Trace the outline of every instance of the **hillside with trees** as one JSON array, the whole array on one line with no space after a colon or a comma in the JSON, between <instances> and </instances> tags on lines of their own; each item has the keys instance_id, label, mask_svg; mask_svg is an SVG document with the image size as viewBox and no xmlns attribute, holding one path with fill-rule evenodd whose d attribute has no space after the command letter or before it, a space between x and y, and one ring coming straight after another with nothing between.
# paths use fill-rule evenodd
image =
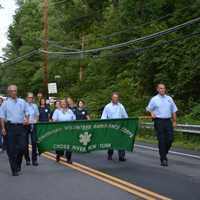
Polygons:
<instances>
[{"instance_id":1,"label":"hillside with trees","mask_svg":"<svg viewBox=\"0 0 200 200\"><path fill-rule=\"evenodd\" d=\"M160 82L165 83L168 89L168 93L174 97L179 108L179 114L183 121L200 122L200 94L199 90L200 84L200 21L184 27L178 30L143 41L133 42L134 40L160 32L200 17L200 0L194 0L72 0L49 0L48 21L48 39L49 51L48 58L49 82L58 82L59 97L71 96L77 99L84 99L93 117L97 117L103 105L109 101L111 92L118 91L121 95L121 100L126 107L130 116L140 116L145 114L145 107L150 97L155 94L155 85ZM0 86L5 87L11 83L18 84L20 95L24 95L29 91L37 92L44 90L43 77L43 47L44 43L43 34L43 5L41 0L17 0L18 8L14 17L14 21L9 30L9 37L10 43L5 49L5 56L10 60L1 65L0 76ZM128 41L127 45L118 46L118 44L125 44ZM109 47L102 50L101 47Z\"/></svg>"}]
</instances>

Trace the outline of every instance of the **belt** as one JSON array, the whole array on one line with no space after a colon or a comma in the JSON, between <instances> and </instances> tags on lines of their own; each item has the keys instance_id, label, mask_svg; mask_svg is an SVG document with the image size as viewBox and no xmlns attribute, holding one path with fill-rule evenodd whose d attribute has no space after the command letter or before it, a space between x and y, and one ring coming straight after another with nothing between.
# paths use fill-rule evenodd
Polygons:
<instances>
[{"instance_id":1,"label":"belt","mask_svg":"<svg viewBox=\"0 0 200 200\"><path fill-rule=\"evenodd\" d=\"M7 125L18 126L22 126L24 124L22 123L14 123L9 121L8 120Z\"/></svg>"},{"instance_id":2,"label":"belt","mask_svg":"<svg viewBox=\"0 0 200 200\"><path fill-rule=\"evenodd\" d=\"M155 120L171 120L171 118L155 118Z\"/></svg>"}]
</instances>

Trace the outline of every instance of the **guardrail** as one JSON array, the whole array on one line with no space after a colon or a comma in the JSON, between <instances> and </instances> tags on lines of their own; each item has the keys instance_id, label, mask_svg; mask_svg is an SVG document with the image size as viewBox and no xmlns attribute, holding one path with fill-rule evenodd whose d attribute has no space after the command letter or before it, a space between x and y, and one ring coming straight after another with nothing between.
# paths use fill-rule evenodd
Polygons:
<instances>
[{"instance_id":1,"label":"guardrail","mask_svg":"<svg viewBox=\"0 0 200 200\"><path fill-rule=\"evenodd\" d=\"M199 134L200 136L200 125L196 125L182 124L177 124L177 128L176 126L175 131L179 132L188 133ZM141 128L150 129L154 129L154 124L152 123L141 123Z\"/></svg>"}]
</instances>

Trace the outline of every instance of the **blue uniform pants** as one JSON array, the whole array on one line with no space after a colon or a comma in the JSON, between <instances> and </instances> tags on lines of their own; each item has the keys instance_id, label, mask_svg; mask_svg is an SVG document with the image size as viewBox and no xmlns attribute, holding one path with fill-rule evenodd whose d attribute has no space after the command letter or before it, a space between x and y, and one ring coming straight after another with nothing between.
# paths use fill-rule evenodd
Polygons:
<instances>
[{"instance_id":1,"label":"blue uniform pants","mask_svg":"<svg viewBox=\"0 0 200 200\"><path fill-rule=\"evenodd\" d=\"M29 150L29 136L30 134L32 149L32 162L38 161L37 160L37 137L35 128L36 127L32 124L28 126L27 129L26 138L26 142L25 157L26 161L30 161Z\"/></svg>"},{"instance_id":2,"label":"blue uniform pants","mask_svg":"<svg viewBox=\"0 0 200 200\"><path fill-rule=\"evenodd\" d=\"M7 124L7 145L6 143L7 148L7 152L11 169L12 172L16 172L21 168L22 158L25 150L26 140L26 132L24 126L21 124Z\"/></svg>"},{"instance_id":3,"label":"blue uniform pants","mask_svg":"<svg viewBox=\"0 0 200 200\"><path fill-rule=\"evenodd\" d=\"M167 155L169 150L170 150L173 140L173 127L171 119L164 119L156 118L154 121L154 125L158 141L158 145L159 149L160 159L161 161L166 160L167 160Z\"/></svg>"},{"instance_id":4,"label":"blue uniform pants","mask_svg":"<svg viewBox=\"0 0 200 200\"><path fill-rule=\"evenodd\" d=\"M3 136L0 130L0 148L4 147L3 146Z\"/></svg>"}]
</instances>

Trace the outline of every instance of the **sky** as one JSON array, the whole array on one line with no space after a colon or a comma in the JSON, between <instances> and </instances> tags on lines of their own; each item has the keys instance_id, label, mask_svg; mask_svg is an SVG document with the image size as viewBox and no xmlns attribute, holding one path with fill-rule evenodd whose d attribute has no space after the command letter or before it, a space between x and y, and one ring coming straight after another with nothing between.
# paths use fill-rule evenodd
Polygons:
<instances>
[{"instance_id":1,"label":"sky","mask_svg":"<svg viewBox=\"0 0 200 200\"><path fill-rule=\"evenodd\" d=\"M0 25L1 23L0 30L0 57L3 56L3 52L2 49L6 46L8 42L7 35L9 25L12 24L13 20L13 16L17 7L15 3L15 0L0 0L0 5L4 8L0 9ZM2 60L1 57L0 60Z\"/></svg>"}]
</instances>

